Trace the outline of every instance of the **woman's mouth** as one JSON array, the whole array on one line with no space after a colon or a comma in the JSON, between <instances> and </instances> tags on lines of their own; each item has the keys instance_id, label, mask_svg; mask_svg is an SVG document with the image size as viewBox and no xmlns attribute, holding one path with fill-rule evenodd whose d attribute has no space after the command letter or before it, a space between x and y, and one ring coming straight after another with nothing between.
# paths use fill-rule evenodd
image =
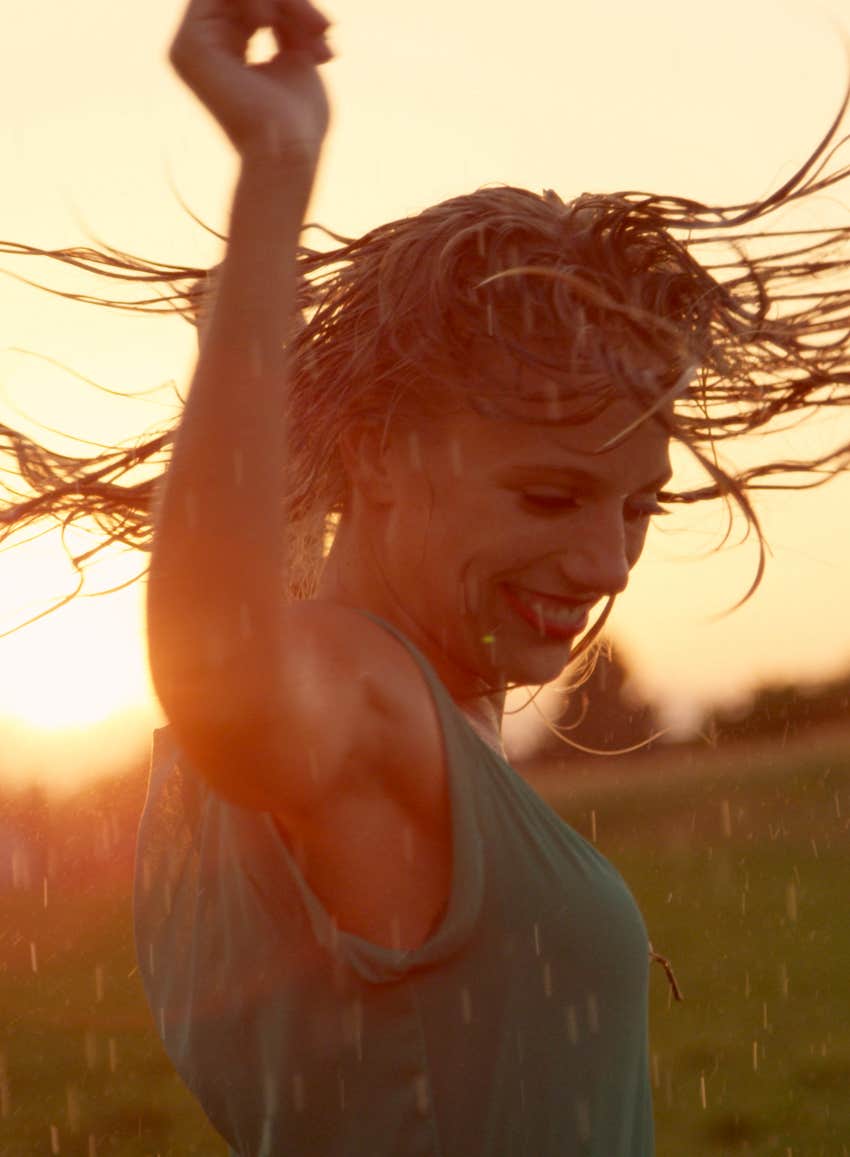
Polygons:
<instances>
[{"instance_id":1,"label":"woman's mouth","mask_svg":"<svg viewBox=\"0 0 850 1157\"><path fill-rule=\"evenodd\" d=\"M589 609L586 605L575 607L560 599L537 592L505 585L504 589L508 600L513 609L531 626L536 629L538 635L562 641L572 639L583 630L587 622Z\"/></svg>"}]
</instances>

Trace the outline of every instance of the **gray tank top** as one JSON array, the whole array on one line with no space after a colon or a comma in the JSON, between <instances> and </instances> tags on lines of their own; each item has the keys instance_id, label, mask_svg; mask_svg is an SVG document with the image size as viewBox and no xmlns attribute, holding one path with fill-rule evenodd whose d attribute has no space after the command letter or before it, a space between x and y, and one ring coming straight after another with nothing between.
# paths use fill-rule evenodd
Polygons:
<instances>
[{"instance_id":1,"label":"gray tank top","mask_svg":"<svg viewBox=\"0 0 850 1157\"><path fill-rule=\"evenodd\" d=\"M240 1157L650 1157L654 1148L647 1023L650 946L644 921L625 882L611 863L555 813L472 729L421 652L389 623L375 619L407 647L422 669L438 712L448 762L453 870L448 906L422 947L395 951L340 930L302 876L271 815L234 806L216 794L190 766L166 727L155 732L150 782L138 839L134 906L136 950L148 1001L169 1057L213 1124Z\"/></svg>"}]
</instances>

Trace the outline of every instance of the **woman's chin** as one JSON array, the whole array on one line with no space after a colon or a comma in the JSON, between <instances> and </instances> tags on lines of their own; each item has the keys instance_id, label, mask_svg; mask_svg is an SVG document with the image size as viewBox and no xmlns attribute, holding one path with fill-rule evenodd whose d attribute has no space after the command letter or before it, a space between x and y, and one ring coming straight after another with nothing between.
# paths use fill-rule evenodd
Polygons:
<instances>
[{"instance_id":1,"label":"woman's chin","mask_svg":"<svg viewBox=\"0 0 850 1157\"><path fill-rule=\"evenodd\" d=\"M553 646L550 641L543 645L517 645L515 640L504 639L500 648L495 637L491 652L491 657L508 683L524 685L540 685L551 682L559 677L569 663L574 646L571 641L563 641L557 646Z\"/></svg>"}]
</instances>

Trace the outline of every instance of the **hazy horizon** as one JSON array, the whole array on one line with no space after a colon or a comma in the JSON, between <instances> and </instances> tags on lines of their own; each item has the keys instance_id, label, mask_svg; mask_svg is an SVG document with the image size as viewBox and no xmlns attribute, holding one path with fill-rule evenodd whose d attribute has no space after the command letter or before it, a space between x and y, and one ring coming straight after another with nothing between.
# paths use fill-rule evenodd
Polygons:
<instances>
[{"instance_id":1,"label":"hazy horizon","mask_svg":"<svg viewBox=\"0 0 850 1157\"><path fill-rule=\"evenodd\" d=\"M490 181L557 190L564 198L595 189L646 189L719 203L749 200L776 189L808 156L838 110L849 68L835 20L850 30L842 5L717 0L709 20L668 0L650 0L638 10L624 1L574 12L533 0L517 15L474 0L460 8L442 0L419 12L374 0L364 6L329 4L338 59L323 70L333 101L334 119L309 217L350 235ZM220 243L190 220L176 194L215 229L224 228L235 166L227 145L169 70L165 53L180 7L154 3L136 11L98 0L52 10L48 28L39 8L20 8L0 52L4 106L19 111L0 125L0 150L14 161L4 187L3 238L46 246L88 244L92 232L107 243L158 260L210 264L220 258ZM850 499L847 475L817 491L760 495L757 504L773 554L761 588L743 608L719 619L747 590L757 562L753 541L701 558L723 534L723 508L678 511L653 530L643 559L609 623L641 692L683 725L711 703L738 700L766 681L823 681L850 670L850 619L845 609L850 543L841 533ZM0 640L0 742L8 775L44 766L46 778L80 781L145 746L161 714L152 699L142 637L142 590L137 586L117 595L79 601L36 627ZM185 391L194 358L194 332L181 322L127 316L55 299L7 278L0 279L0 420L37 432L40 424L89 441L129 440L175 413L175 387ZM73 574L56 542L0 552L0 633L71 588ZM798 456L850 435L850 416L774 436L777 455ZM807 228L847 219L850 182L781 219ZM92 579L105 585L128 580L147 561L117 554ZM80 283L49 264L16 264L18 272L69 288ZM134 403L100 393L43 358L54 359L110 389L140 395ZM74 444L50 434L56 449Z\"/></svg>"}]
</instances>

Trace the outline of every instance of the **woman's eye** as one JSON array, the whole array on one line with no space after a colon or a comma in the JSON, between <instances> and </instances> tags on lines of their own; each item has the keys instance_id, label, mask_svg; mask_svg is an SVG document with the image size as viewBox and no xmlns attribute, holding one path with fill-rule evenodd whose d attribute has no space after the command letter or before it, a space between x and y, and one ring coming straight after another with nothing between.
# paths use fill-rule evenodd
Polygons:
<instances>
[{"instance_id":1,"label":"woman's eye","mask_svg":"<svg viewBox=\"0 0 850 1157\"><path fill-rule=\"evenodd\" d=\"M523 504L535 511L556 514L575 510L580 506L581 497L577 495L522 492L521 497ZM671 513L655 499L649 498L643 500L637 499L626 503L624 509L625 517L630 521Z\"/></svg>"},{"instance_id":2,"label":"woman's eye","mask_svg":"<svg viewBox=\"0 0 850 1157\"><path fill-rule=\"evenodd\" d=\"M521 497L524 503L534 509L540 511L555 512L575 509L578 505L578 498L568 495L542 494L523 492Z\"/></svg>"},{"instance_id":3,"label":"woman's eye","mask_svg":"<svg viewBox=\"0 0 850 1157\"><path fill-rule=\"evenodd\" d=\"M648 500L640 502L634 502L626 505L626 516L631 519L648 518L655 516L670 514L669 510L654 500Z\"/></svg>"}]
</instances>

